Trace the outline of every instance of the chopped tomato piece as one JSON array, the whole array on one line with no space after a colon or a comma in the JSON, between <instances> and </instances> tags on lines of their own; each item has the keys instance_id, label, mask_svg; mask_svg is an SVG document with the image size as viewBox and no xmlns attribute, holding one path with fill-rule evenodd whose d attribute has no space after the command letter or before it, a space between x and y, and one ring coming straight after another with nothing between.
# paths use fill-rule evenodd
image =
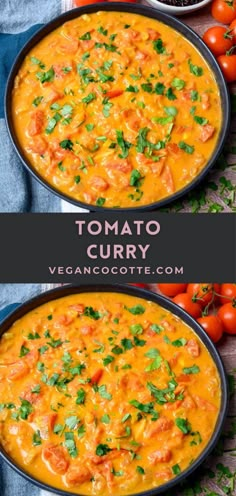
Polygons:
<instances>
[{"instance_id":1,"label":"chopped tomato piece","mask_svg":"<svg viewBox=\"0 0 236 496\"><path fill-rule=\"evenodd\" d=\"M34 414L33 413L32 420L33 428L40 431L41 438L45 440L49 439L50 435L52 434L53 430L57 417L57 413L50 413L43 415L38 416L37 409L36 410Z\"/></svg>"},{"instance_id":2,"label":"chopped tomato piece","mask_svg":"<svg viewBox=\"0 0 236 496\"><path fill-rule=\"evenodd\" d=\"M123 94L125 92L122 90L118 89L115 89L111 90L106 93L106 97L110 99L117 97Z\"/></svg>"},{"instance_id":3,"label":"chopped tomato piece","mask_svg":"<svg viewBox=\"0 0 236 496\"><path fill-rule=\"evenodd\" d=\"M148 29L148 35L150 40L154 41L160 38L160 36L161 38L160 33L153 29L149 28Z\"/></svg>"},{"instance_id":4,"label":"chopped tomato piece","mask_svg":"<svg viewBox=\"0 0 236 496\"><path fill-rule=\"evenodd\" d=\"M150 56L146 53L140 50L137 50L136 53L135 58L140 61L143 61L148 59L149 57Z\"/></svg>"},{"instance_id":5,"label":"chopped tomato piece","mask_svg":"<svg viewBox=\"0 0 236 496\"><path fill-rule=\"evenodd\" d=\"M162 417L161 417L156 421L154 423L148 431L147 436L148 438L156 436L158 433L170 430L171 429L173 425L173 421L164 416Z\"/></svg>"},{"instance_id":6,"label":"chopped tomato piece","mask_svg":"<svg viewBox=\"0 0 236 496\"><path fill-rule=\"evenodd\" d=\"M49 467L52 471L53 472L57 474L65 474L69 466L69 464L66 451L63 446L58 445L51 443L46 445L43 449L42 455L44 460L46 461Z\"/></svg>"},{"instance_id":7,"label":"chopped tomato piece","mask_svg":"<svg viewBox=\"0 0 236 496\"><path fill-rule=\"evenodd\" d=\"M161 177L165 185L168 192L169 193L173 193L175 190L174 182L171 170L169 166L167 165L165 165L164 169L161 175Z\"/></svg>"},{"instance_id":8,"label":"chopped tomato piece","mask_svg":"<svg viewBox=\"0 0 236 496\"><path fill-rule=\"evenodd\" d=\"M100 380L103 374L103 369L98 369L94 374L91 379L90 384L91 385L97 384Z\"/></svg>"},{"instance_id":9,"label":"chopped tomato piece","mask_svg":"<svg viewBox=\"0 0 236 496\"><path fill-rule=\"evenodd\" d=\"M45 140L42 136L37 135L37 136L33 137L35 138L30 142L29 147L30 151L31 151L40 155L43 155L47 149L48 147L48 145Z\"/></svg>"},{"instance_id":10,"label":"chopped tomato piece","mask_svg":"<svg viewBox=\"0 0 236 496\"><path fill-rule=\"evenodd\" d=\"M64 96L63 95L63 94L58 91L54 88L50 88L50 89L46 98L46 101L51 103L51 104L55 102Z\"/></svg>"},{"instance_id":11,"label":"chopped tomato piece","mask_svg":"<svg viewBox=\"0 0 236 496\"><path fill-rule=\"evenodd\" d=\"M193 399L190 395L187 395L182 402L182 407L187 409L187 410L191 409L195 409L196 407L196 405Z\"/></svg>"},{"instance_id":12,"label":"chopped tomato piece","mask_svg":"<svg viewBox=\"0 0 236 496\"><path fill-rule=\"evenodd\" d=\"M188 340L186 347L189 353L192 357L199 357L200 353L200 348L198 343L195 338Z\"/></svg>"},{"instance_id":13,"label":"chopped tomato piece","mask_svg":"<svg viewBox=\"0 0 236 496\"><path fill-rule=\"evenodd\" d=\"M165 448L161 450L158 450L150 454L148 458L149 458L150 462L154 464L159 462L164 463L164 462L168 462L171 460L172 456L171 450L167 448Z\"/></svg>"},{"instance_id":14,"label":"chopped tomato piece","mask_svg":"<svg viewBox=\"0 0 236 496\"><path fill-rule=\"evenodd\" d=\"M21 360L20 361L13 363L10 369L9 373L8 378L10 381L14 381L20 379L28 374L29 370L29 368L25 361Z\"/></svg>"},{"instance_id":15,"label":"chopped tomato piece","mask_svg":"<svg viewBox=\"0 0 236 496\"><path fill-rule=\"evenodd\" d=\"M39 359L39 351L36 349L32 349L25 357L25 361L26 361L28 366L31 368L34 366L35 366Z\"/></svg>"},{"instance_id":16,"label":"chopped tomato piece","mask_svg":"<svg viewBox=\"0 0 236 496\"><path fill-rule=\"evenodd\" d=\"M131 172L132 168L131 164L127 161L129 160L122 160L116 162L110 163L105 166L107 170L114 170L119 171L124 173L128 173Z\"/></svg>"},{"instance_id":17,"label":"chopped tomato piece","mask_svg":"<svg viewBox=\"0 0 236 496\"><path fill-rule=\"evenodd\" d=\"M202 107L204 110L208 110L210 107L210 98L209 94L205 93L204 92L201 96L201 99Z\"/></svg>"},{"instance_id":18,"label":"chopped tomato piece","mask_svg":"<svg viewBox=\"0 0 236 496\"><path fill-rule=\"evenodd\" d=\"M74 305L70 305L70 307L69 308L75 311L80 315L84 313L85 306L82 304L76 304Z\"/></svg>"},{"instance_id":19,"label":"chopped tomato piece","mask_svg":"<svg viewBox=\"0 0 236 496\"><path fill-rule=\"evenodd\" d=\"M28 128L28 132L29 136L34 136L39 134L42 132L44 124L44 112L40 110L37 110L31 114L30 122Z\"/></svg>"},{"instance_id":20,"label":"chopped tomato piece","mask_svg":"<svg viewBox=\"0 0 236 496\"><path fill-rule=\"evenodd\" d=\"M54 325L56 328L60 328L64 326L69 326L74 320L74 316L66 314L62 314L64 315L61 315L55 320Z\"/></svg>"},{"instance_id":21,"label":"chopped tomato piece","mask_svg":"<svg viewBox=\"0 0 236 496\"><path fill-rule=\"evenodd\" d=\"M92 335L94 330L94 327L92 326L86 325L88 326L82 326L80 330L81 332L81 334L86 335Z\"/></svg>"},{"instance_id":22,"label":"chopped tomato piece","mask_svg":"<svg viewBox=\"0 0 236 496\"><path fill-rule=\"evenodd\" d=\"M191 375L185 374L180 374L177 378L178 384L183 383L189 383L192 379Z\"/></svg>"},{"instance_id":23,"label":"chopped tomato piece","mask_svg":"<svg viewBox=\"0 0 236 496\"><path fill-rule=\"evenodd\" d=\"M217 410L216 406L210 402L199 396L194 395L194 398L196 403L198 407L199 408L206 411L212 411L212 412Z\"/></svg>"},{"instance_id":24,"label":"chopped tomato piece","mask_svg":"<svg viewBox=\"0 0 236 496\"><path fill-rule=\"evenodd\" d=\"M155 472L155 477L158 479L163 479L161 480L167 481L172 477L172 473L170 468L166 468L165 470L160 471L156 473Z\"/></svg>"},{"instance_id":25,"label":"chopped tomato piece","mask_svg":"<svg viewBox=\"0 0 236 496\"><path fill-rule=\"evenodd\" d=\"M98 191L102 191L100 192L107 190L109 186L108 182L106 180L99 176L93 176L90 181L90 183L91 187Z\"/></svg>"},{"instance_id":26,"label":"chopped tomato piece","mask_svg":"<svg viewBox=\"0 0 236 496\"><path fill-rule=\"evenodd\" d=\"M215 131L215 127L208 124L204 126L202 126L201 130L200 139L202 142L206 142L207 141L214 135Z\"/></svg>"},{"instance_id":27,"label":"chopped tomato piece","mask_svg":"<svg viewBox=\"0 0 236 496\"><path fill-rule=\"evenodd\" d=\"M68 53L75 54L77 52L79 44L79 41L77 40L72 40L71 38L71 40L64 44L60 46L60 52L65 54ZM66 67L65 65L64 67Z\"/></svg>"},{"instance_id":28,"label":"chopped tomato piece","mask_svg":"<svg viewBox=\"0 0 236 496\"><path fill-rule=\"evenodd\" d=\"M92 475L89 469L81 463L77 463L72 466L69 469L66 474L65 479L66 483L70 486L81 484L91 479Z\"/></svg>"}]
</instances>

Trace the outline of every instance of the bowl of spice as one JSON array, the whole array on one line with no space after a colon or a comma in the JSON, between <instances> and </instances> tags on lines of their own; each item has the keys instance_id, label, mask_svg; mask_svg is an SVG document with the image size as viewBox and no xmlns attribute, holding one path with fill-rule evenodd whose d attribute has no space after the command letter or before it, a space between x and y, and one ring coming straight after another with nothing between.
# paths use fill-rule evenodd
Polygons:
<instances>
[{"instance_id":1,"label":"bowl of spice","mask_svg":"<svg viewBox=\"0 0 236 496\"><path fill-rule=\"evenodd\" d=\"M171 15L183 15L187 14L204 7L212 1L210 0L147 0L148 3L154 7L167 13Z\"/></svg>"}]
</instances>

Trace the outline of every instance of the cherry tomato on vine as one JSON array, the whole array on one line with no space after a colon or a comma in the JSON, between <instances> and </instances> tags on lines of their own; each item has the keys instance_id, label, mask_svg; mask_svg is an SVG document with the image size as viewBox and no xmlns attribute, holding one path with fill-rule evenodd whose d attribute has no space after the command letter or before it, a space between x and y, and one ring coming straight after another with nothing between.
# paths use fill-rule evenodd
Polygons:
<instances>
[{"instance_id":1,"label":"cherry tomato on vine","mask_svg":"<svg viewBox=\"0 0 236 496\"><path fill-rule=\"evenodd\" d=\"M218 315L223 325L225 331L229 334L236 335L236 306L235 306L230 302L225 304L218 310Z\"/></svg>"},{"instance_id":2,"label":"cherry tomato on vine","mask_svg":"<svg viewBox=\"0 0 236 496\"><path fill-rule=\"evenodd\" d=\"M182 283L159 283L161 284L157 284L157 286L163 295L171 297L173 297L181 293L183 293L186 291L187 285L188 284Z\"/></svg>"},{"instance_id":3,"label":"cherry tomato on vine","mask_svg":"<svg viewBox=\"0 0 236 496\"><path fill-rule=\"evenodd\" d=\"M191 296L187 293L177 294L173 299L173 301L187 312L194 318L197 319L201 314L201 307L199 303L193 302Z\"/></svg>"},{"instance_id":4,"label":"cherry tomato on vine","mask_svg":"<svg viewBox=\"0 0 236 496\"><path fill-rule=\"evenodd\" d=\"M212 16L219 22L223 24L230 24L236 17L236 4L235 0L213 0L211 11Z\"/></svg>"},{"instance_id":5,"label":"cherry tomato on vine","mask_svg":"<svg viewBox=\"0 0 236 496\"><path fill-rule=\"evenodd\" d=\"M220 290L220 286L219 284L207 283L190 283L192 284L188 284L187 291L187 292L192 299L192 300L197 302L201 307L204 307L213 300L213 291L216 291L218 294Z\"/></svg>"},{"instance_id":6,"label":"cherry tomato on vine","mask_svg":"<svg viewBox=\"0 0 236 496\"><path fill-rule=\"evenodd\" d=\"M236 43L236 17L232 22L229 27L229 31L232 37L232 40L234 46Z\"/></svg>"},{"instance_id":7,"label":"cherry tomato on vine","mask_svg":"<svg viewBox=\"0 0 236 496\"><path fill-rule=\"evenodd\" d=\"M231 54L233 55L222 55L217 58L217 60L220 66L224 76L227 82L231 82L236 81L236 54Z\"/></svg>"},{"instance_id":8,"label":"cherry tomato on vine","mask_svg":"<svg viewBox=\"0 0 236 496\"><path fill-rule=\"evenodd\" d=\"M211 27L204 33L203 38L203 40L215 56L219 56L225 54L233 45L232 36L226 28L222 26L213 26L215 27Z\"/></svg>"},{"instance_id":9,"label":"cherry tomato on vine","mask_svg":"<svg viewBox=\"0 0 236 496\"><path fill-rule=\"evenodd\" d=\"M214 343L218 342L221 338L223 334L223 326L221 320L215 315L207 315L209 316L205 316L198 319L197 320L201 325L212 340Z\"/></svg>"},{"instance_id":10,"label":"cherry tomato on vine","mask_svg":"<svg viewBox=\"0 0 236 496\"><path fill-rule=\"evenodd\" d=\"M74 0L74 6L79 7L80 7L88 5L95 3L100 3L105 0Z\"/></svg>"},{"instance_id":11,"label":"cherry tomato on vine","mask_svg":"<svg viewBox=\"0 0 236 496\"><path fill-rule=\"evenodd\" d=\"M220 301L222 305L223 305L228 302L233 300L234 298L236 302L236 284L233 284L225 283L221 285L220 294Z\"/></svg>"}]
</instances>

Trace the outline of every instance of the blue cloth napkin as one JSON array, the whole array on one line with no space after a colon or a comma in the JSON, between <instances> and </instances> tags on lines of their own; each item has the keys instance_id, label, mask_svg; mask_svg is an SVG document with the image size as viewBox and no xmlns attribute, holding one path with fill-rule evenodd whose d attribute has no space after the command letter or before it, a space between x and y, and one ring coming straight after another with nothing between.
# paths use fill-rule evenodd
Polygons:
<instances>
[{"instance_id":1,"label":"blue cloth napkin","mask_svg":"<svg viewBox=\"0 0 236 496\"><path fill-rule=\"evenodd\" d=\"M30 37L39 29L42 24L47 22L61 13L61 4L59 0L40 0L40 3L36 0L1 0L0 19L0 212L60 212L60 199L38 183L25 169L15 152L11 143L6 127L4 116L4 107L3 102L8 74L15 59L20 50Z\"/></svg>"},{"instance_id":2,"label":"blue cloth napkin","mask_svg":"<svg viewBox=\"0 0 236 496\"><path fill-rule=\"evenodd\" d=\"M40 496L40 490L19 476L4 462L0 458L0 496ZM18 307L21 303L11 303L6 306L1 308L0 313L0 324L8 315L10 313ZM14 295L21 295L23 287L19 292L19 285L12 285L12 297L14 300ZM0 285L0 292L2 287L5 285ZM28 286L24 285L25 289ZM30 284L29 286L28 290L30 290ZM0 307L2 303L0 300Z\"/></svg>"}]
</instances>

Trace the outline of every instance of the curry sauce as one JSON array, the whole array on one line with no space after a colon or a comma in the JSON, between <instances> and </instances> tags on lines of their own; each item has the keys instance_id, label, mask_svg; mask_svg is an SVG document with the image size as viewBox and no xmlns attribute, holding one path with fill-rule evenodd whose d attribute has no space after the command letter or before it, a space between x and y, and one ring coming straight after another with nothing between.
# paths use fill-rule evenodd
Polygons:
<instances>
[{"instance_id":1,"label":"curry sauce","mask_svg":"<svg viewBox=\"0 0 236 496\"><path fill-rule=\"evenodd\" d=\"M93 205L114 208L143 206L171 196L193 181L206 165L216 146L221 125L221 102L218 87L212 71L195 47L180 33L159 21L140 15L130 13L100 12L82 16L67 22L40 41L27 55L16 77L12 97L12 108L14 125L18 140L28 160L40 176L60 192L78 201Z\"/></svg>"},{"instance_id":2,"label":"curry sauce","mask_svg":"<svg viewBox=\"0 0 236 496\"><path fill-rule=\"evenodd\" d=\"M215 365L208 351L198 337L183 321L155 303L124 294L95 292L70 295L47 303L28 313L13 324L0 340L0 443L12 459L30 475L54 487L85 495L124 495L156 487L172 479L189 467L202 452L211 439L219 412L221 399L220 379Z\"/></svg>"}]
</instances>

